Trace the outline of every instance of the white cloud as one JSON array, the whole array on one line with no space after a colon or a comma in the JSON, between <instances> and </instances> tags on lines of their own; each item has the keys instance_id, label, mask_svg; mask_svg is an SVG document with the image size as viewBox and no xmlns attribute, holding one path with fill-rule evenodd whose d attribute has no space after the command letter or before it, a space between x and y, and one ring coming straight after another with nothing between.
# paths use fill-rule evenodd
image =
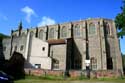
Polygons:
<instances>
[{"instance_id":1,"label":"white cloud","mask_svg":"<svg viewBox=\"0 0 125 83\"><path fill-rule=\"evenodd\" d=\"M43 16L42 19L38 24L38 26L42 26L55 24L57 22L55 20L50 18L50 17Z\"/></svg>"},{"instance_id":2,"label":"white cloud","mask_svg":"<svg viewBox=\"0 0 125 83\"><path fill-rule=\"evenodd\" d=\"M26 6L20 10L26 14L26 17L25 18L28 23L32 22L31 21L31 16L36 16L36 14L34 10L27 6Z\"/></svg>"}]
</instances>

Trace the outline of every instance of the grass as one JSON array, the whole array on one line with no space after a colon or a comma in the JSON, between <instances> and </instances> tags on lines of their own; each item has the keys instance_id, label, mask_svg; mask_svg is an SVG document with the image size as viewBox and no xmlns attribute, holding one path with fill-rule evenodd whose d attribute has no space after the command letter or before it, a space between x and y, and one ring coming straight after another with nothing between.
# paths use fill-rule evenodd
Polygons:
<instances>
[{"instance_id":1,"label":"grass","mask_svg":"<svg viewBox=\"0 0 125 83\"><path fill-rule=\"evenodd\" d=\"M52 76L48 76L44 77L40 76L41 77L33 76L26 76L26 78L25 79L17 80L13 83L81 83L86 82L84 83L89 82L87 83L91 82L95 83L93 82L101 82L105 83L103 82L117 83L125 83L125 78L121 78L123 79L119 78L115 79L117 78L107 78L93 79L84 79L74 78L76 79L70 78L66 78L58 76L59 77Z\"/></svg>"}]
</instances>

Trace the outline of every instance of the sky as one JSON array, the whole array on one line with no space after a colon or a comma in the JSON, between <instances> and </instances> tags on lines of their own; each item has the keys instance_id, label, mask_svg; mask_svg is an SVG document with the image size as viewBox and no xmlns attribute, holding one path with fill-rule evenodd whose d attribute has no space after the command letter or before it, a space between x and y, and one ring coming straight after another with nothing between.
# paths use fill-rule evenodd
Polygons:
<instances>
[{"instance_id":1,"label":"sky","mask_svg":"<svg viewBox=\"0 0 125 83\"><path fill-rule=\"evenodd\" d=\"M121 12L120 6L122 5L122 0L0 0L0 33L4 33L5 34L10 35L11 30L13 29L13 30L17 29L19 22L22 21L24 29L38 26L42 26L51 24L55 24L59 23L68 22L90 18L96 18L100 17L104 18L115 19L115 16L119 13ZM120 39L121 52L125 54L125 44L124 46L125 41L125 37L122 39Z\"/></svg>"}]
</instances>

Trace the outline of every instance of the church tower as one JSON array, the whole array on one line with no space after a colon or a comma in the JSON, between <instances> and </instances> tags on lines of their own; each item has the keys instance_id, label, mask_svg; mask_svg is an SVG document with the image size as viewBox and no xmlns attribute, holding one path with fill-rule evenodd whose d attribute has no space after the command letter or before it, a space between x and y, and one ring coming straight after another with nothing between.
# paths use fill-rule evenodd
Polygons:
<instances>
[{"instance_id":1,"label":"church tower","mask_svg":"<svg viewBox=\"0 0 125 83\"><path fill-rule=\"evenodd\" d=\"M19 37L21 35L22 27L23 29L22 22L23 21L21 21L18 26L19 33Z\"/></svg>"}]
</instances>

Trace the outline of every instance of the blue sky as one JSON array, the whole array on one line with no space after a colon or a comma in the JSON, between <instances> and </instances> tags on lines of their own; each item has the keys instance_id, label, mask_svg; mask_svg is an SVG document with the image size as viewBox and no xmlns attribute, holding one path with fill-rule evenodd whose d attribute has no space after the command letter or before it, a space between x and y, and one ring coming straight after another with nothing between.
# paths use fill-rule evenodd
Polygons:
<instances>
[{"instance_id":1,"label":"blue sky","mask_svg":"<svg viewBox=\"0 0 125 83\"><path fill-rule=\"evenodd\" d=\"M23 22L23 26L26 28L35 27L41 25L51 24L67 22L72 21L89 18L89 17L93 18L100 17L114 19L118 12L119 14L120 10L121 12L120 7L122 4L122 0L0 0L0 32L6 34L10 34L11 29L17 29L18 24L21 20ZM125 55L125 47L124 45L125 39L123 39L119 42L121 42L121 47L122 53L124 53Z\"/></svg>"}]
</instances>

